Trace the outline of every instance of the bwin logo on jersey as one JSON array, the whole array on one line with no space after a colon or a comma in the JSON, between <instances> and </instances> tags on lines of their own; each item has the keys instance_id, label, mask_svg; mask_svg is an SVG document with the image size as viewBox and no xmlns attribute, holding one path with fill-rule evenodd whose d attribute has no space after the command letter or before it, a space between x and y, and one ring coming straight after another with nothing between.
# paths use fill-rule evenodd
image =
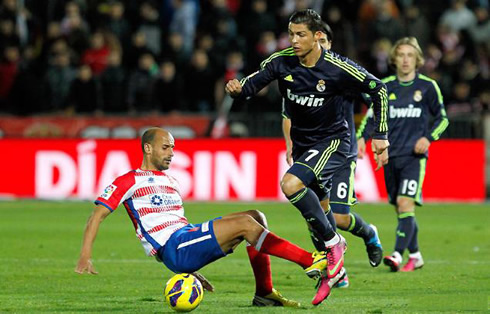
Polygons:
<instances>
[{"instance_id":1,"label":"bwin logo on jersey","mask_svg":"<svg viewBox=\"0 0 490 314\"><path fill-rule=\"evenodd\" d=\"M287 96L289 100L293 101L298 104L303 106L314 107L322 106L324 101L324 98L317 98L316 99L314 95L306 96L299 96L292 93L291 93L290 89L287 89Z\"/></svg>"},{"instance_id":2,"label":"bwin logo on jersey","mask_svg":"<svg viewBox=\"0 0 490 314\"><path fill-rule=\"evenodd\" d=\"M407 107L403 108L395 108L392 106L390 106L390 118L420 118L420 117L422 113L422 109L420 108L415 108L413 104L411 104Z\"/></svg>"}]
</instances>

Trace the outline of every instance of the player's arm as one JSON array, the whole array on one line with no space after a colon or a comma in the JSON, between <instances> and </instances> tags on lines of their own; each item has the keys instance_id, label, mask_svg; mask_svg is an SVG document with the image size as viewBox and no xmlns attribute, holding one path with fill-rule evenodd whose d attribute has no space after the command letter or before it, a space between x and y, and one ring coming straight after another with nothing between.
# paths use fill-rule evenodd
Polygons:
<instances>
[{"instance_id":1,"label":"player's arm","mask_svg":"<svg viewBox=\"0 0 490 314\"><path fill-rule=\"evenodd\" d=\"M374 121L371 107L369 108L359 126L356 132L356 136L358 145L358 158L362 159L364 157L366 149L366 144L371 137L371 135L374 130Z\"/></svg>"},{"instance_id":2,"label":"player's arm","mask_svg":"<svg viewBox=\"0 0 490 314\"><path fill-rule=\"evenodd\" d=\"M417 140L414 148L414 152L418 154L424 154L427 152L431 142L438 140L449 124L449 121L447 117L443 102L443 98L439 88L436 82L424 76L420 77L429 81L433 84L433 88L429 90L427 94L426 101L428 101L428 105L430 113L434 117L432 126L424 136Z\"/></svg>"},{"instance_id":3,"label":"player's arm","mask_svg":"<svg viewBox=\"0 0 490 314\"><path fill-rule=\"evenodd\" d=\"M246 99L257 94L261 90L276 78L276 68L279 58L271 59L272 56L267 59L261 63L261 69L251 74L239 81L235 79L228 81L225 87L225 91L234 98L242 99Z\"/></svg>"},{"instance_id":4,"label":"player's arm","mask_svg":"<svg viewBox=\"0 0 490 314\"><path fill-rule=\"evenodd\" d=\"M75 271L80 274L86 273L93 274L98 274L91 262L92 249L100 224L111 212L108 208L100 204L97 204L92 214L89 218L84 232L82 246L80 256Z\"/></svg>"},{"instance_id":5,"label":"player's arm","mask_svg":"<svg viewBox=\"0 0 490 314\"><path fill-rule=\"evenodd\" d=\"M283 116L282 125L283 134L285 141L287 150L286 155L286 161L290 167L293 163L292 156L292 142L290 134L291 126L291 121L289 117L286 112L284 104L284 100L283 99L283 103L282 118Z\"/></svg>"},{"instance_id":6,"label":"player's arm","mask_svg":"<svg viewBox=\"0 0 490 314\"><path fill-rule=\"evenodd\" d=\"M350 92L355 94L364 93L369 95L373 104L374 127L374 131L372 136L373 140L373 146L375 154L380 154L388 148L389 144L387 135L388 131L387 114L388 103L386 86L383 82L368 72L362 67L350 60L331 53L325 53L325 59L337 67L338 81L340 90L347 88Z\"/></svg>"}]
</instances>

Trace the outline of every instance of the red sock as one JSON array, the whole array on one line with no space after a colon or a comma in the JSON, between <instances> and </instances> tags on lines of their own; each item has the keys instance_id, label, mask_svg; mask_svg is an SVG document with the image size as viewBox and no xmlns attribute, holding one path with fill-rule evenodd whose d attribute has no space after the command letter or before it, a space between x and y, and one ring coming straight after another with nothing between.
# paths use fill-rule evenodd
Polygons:
<instances>
[{"instance_id":1,"label":"red sock","mask_svg":"<svg viewBox=\"0 0 490 314\"><path fill-rule=\"evenodd\" d=\"M249 258L253 271L255 279L256 287L256 295L261 296L265 296L271 293L273 288L272 279L270 260L269 255L262 253L258 251L251 245L247 245L247 251Z\"/></svg>"},{"instance_id":2,"label":"red sock","mask_svg":"<svg viewBox=\"0 0 490 314\"><path fill-rule=\"evenodd\" d=\"M296 263L304 268L311 266L313 262L312 254L286 240L279 237L271 232L265 229L260 236L255 248L260 252L282 258Z\"/></svg>"}]
</instances>

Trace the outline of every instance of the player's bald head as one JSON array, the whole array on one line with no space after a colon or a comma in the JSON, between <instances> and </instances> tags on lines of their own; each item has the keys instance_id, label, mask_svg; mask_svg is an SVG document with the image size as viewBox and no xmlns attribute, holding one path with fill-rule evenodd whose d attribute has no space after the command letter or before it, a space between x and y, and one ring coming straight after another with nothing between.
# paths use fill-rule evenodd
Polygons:
<instances>
[{"instance_id":1,"label":"player's bald head","mask_svg":"<svg viewBox=\"0 0 490 314\"><path fill-rule=\"evenodd\" d=\"M141 141L142 151L145 152L145 144L148 144L153 145L155 141L156 138L161 137L168 138L172 138L173 141L173 139L172 135L167 130L160 128L156 127L152 127L152 128L147 129L142 136Z\"/></svg>"}]
</instances>

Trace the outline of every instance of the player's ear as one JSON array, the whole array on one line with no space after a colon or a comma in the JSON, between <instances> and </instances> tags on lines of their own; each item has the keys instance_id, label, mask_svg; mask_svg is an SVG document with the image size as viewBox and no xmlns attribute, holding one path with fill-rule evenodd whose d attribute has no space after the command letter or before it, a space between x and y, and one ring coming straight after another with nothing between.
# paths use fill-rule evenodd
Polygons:
<instances>
[{"instance_id":1,"label":"player's ear","mask_svg":"<svg viewBox=\"0 0 490 314\"><path fill-rule=\"evenodd\" d=\"M145 153L150 154L151 154L152 150L152 145L149 143L145 143L144 145L144 149Z\"/></svg>"}]
</instances>

